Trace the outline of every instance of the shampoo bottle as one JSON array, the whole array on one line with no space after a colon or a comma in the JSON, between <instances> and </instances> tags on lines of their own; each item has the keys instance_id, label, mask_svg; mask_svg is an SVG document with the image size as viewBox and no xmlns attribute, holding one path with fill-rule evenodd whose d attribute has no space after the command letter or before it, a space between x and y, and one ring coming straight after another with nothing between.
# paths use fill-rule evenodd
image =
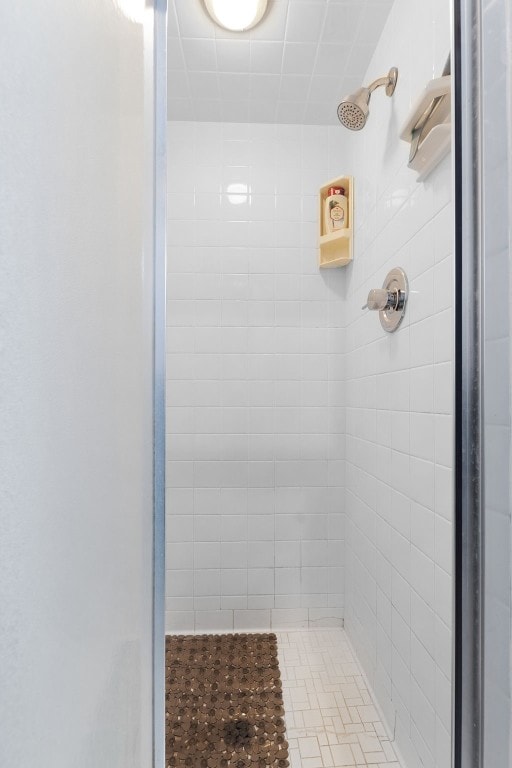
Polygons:
<instances>
[{"instance_id":1,"label":"shampoo bottle","mask_svg":"<svg viewBox=\"0 0 512 768\"><path fill-rule=\"evenodd\" d=\"M348 201L343 187L330 187L328 196L325 201L324 220L324 226L325 234L329 234L348 227Z\"/></svg>"}]
</instances>

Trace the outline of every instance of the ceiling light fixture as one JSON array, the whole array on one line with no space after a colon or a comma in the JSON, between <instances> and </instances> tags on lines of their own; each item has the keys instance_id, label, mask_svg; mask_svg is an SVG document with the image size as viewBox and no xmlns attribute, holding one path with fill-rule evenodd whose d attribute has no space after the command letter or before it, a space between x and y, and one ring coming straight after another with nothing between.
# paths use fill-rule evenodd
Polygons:
<instances>
[{"instance_id":1,"label":"ceiling light fixture","mask_svg":"<svg viewBox=\"0 0 512 768\"><path fill-rule=\"evenodd\" d=\"M268 4L268 0L204 0L204 4L208 13L215 23L228 30L233 31L245 31L250 29L260 22L264 15Z\"/></svg>"}]
</instances>

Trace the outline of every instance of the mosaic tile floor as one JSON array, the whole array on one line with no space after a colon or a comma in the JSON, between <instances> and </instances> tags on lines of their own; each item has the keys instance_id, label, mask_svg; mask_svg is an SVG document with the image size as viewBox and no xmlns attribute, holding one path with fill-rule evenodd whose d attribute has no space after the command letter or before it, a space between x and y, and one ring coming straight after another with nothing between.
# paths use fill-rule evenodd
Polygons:
<instances>
[{"instance_id":1,"label":"mosaic tile floor","mask_svg":"<svg viewBox=\"0 0 512 768\"><path fill-rule=\"evenodd\" d=\"M401 768L354 657L341 628L282 632L277 632L279 662L281 673L291 768L345 768L355 766L371 766L375 768Z\"/></svg>"}]
</instances>

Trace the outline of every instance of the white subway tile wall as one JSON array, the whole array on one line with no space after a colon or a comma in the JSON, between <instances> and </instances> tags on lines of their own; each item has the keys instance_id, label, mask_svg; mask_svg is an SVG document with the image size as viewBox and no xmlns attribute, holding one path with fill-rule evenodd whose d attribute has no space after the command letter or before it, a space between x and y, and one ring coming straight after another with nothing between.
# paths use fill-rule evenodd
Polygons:
<instances>
[{"instance_id":1,"label":"white subway tile wall","mask_svg":"<svg viewBox=\"0 0 512 768\"><path fill-rule=\"evenodd\" d=\"M320 273L317 266L317 188L328 179L343 172L342 149L346 139L340 128L288 125L169 122L168 210L167 507L167 630L270 628L341 625L343 616L344 548L343 491L344 476L343 289L346 277L340 269Z\"/></svg>"},{"instance_id":2,"label":"white subway tile wall","mask_svg":"<svg viewBox=\"0 0 512 768\"><path fill-rule=\"evenodd\" d=\"M441 73L450 48L449 1L396 0L364 82L398 65L400 78L393 100L376 91L365 131L354 134L337 127L211 123L173 123L169 125L168 490L168 545L167 626L169 631L292 628L327 625L342 618L407 768L448 768L450 761L452 510L453 211L451 201L451 158L446 159L421 185L407 168L408 147L397 135L413 101L429 79ZM347 268L319 273L316 264L317 189L325 180L343 173L355 174L355 261ZM380 286L389 268L401 265L409 276L411 292L406 319L397 334L385 335L375 313L360 310L369 289ZM424 33L412 41L410 31L420 27Z\"/></svg>"},{"instance_id":3,"label":"white subway tile wall","mask_svg":"<svg viewBox=\"0 0 512 768\"><path fill-rule=\"evenodd\" d=\"M415 174L407 168L408 146L397 139L398 129L427 81L441 73L450 48L450 4L446 0L424 3L417 0L396 0L365 79L369 81L396 65L400 72L393 100L378 91L373 95L369 120L364 131L350 135L348 172L356 175L355 213L357 221L355 260L345 277L345 336L344 351L346 426L346 570L345 625L407 767L449 768L451 717L452 562L453 352L453 257L454 217L451 199L451 157L446 158L424 183L417 183ZM404 267L410 282L410 298L404 322L395 335L383 332L376 312L361 311L369 288L380 287L389 268ZM419 27L423 35L411 35Z\"/></svg>"}]
</instances>

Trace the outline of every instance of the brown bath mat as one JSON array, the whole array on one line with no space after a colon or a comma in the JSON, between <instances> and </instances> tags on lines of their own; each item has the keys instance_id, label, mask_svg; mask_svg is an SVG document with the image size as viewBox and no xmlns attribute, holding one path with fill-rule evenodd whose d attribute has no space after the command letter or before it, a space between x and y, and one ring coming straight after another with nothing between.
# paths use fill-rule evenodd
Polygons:
<instances>
[{"instance_id":1,"label":"brown bath mat","mask_svg":"<svg viewBox=\"0 0 512 768\"><path fill-rule=\"evenodd\" d=\"M235 634L225 635L169 636L166 640L166 767L172 768L288 768L288 745L286 740L281 682L277 654L277 643L275 634Z\"/></svg>"}]
</instances>

